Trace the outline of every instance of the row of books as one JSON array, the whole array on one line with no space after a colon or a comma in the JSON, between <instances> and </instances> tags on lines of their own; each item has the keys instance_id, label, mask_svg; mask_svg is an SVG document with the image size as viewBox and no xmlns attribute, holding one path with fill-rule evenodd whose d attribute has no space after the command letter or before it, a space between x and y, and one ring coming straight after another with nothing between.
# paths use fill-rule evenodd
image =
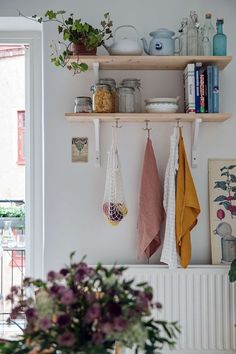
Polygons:
<instances>
[{"instance_id":1,"label":"row of books","mask_svg":"<svg viewBox=\"0 0 236 354\"><path fill-rule=\"evenodd\" d=\"M205 66L201 63L193 63L187 65L184 71L184 96L185 112L188 113L194 112L197 113L219 113L219 68L213 65Z\"/></svg>"}]
</instances>

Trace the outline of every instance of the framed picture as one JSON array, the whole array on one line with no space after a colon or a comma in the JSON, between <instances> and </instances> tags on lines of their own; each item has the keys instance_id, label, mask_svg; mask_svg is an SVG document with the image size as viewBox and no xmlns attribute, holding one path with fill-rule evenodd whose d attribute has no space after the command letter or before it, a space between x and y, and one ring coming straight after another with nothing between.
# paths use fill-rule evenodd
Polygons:
<instances>
[{"instance_id":1,"label":"framed picture","mask_svg":"<svg viewBox=\"0 0 236 354\"><path fill-rule=\"evenodd\" d=\"M84 137L76 137L72 138L72 162L88 162L88 138Z\"/></svg>"},{"instance_id":2,"label":"framed picture","mask_svg":"<svg viewBox=\"0 0 236 354\"><path fill-rule=\"evenodd\" d=\"M209 195L210 217L211 248L212 252L212 264L230 264L236 257L236 159L211 159L208 161L209 175Z\"/></svg>"}]
</instances>

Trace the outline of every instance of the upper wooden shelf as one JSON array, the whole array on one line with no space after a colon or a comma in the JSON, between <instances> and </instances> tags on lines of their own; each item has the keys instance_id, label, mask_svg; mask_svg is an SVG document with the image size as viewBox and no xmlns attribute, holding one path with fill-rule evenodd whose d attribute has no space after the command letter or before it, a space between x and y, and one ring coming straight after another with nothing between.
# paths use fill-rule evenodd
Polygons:
<instances>
[{"instance_id":1,"label":"upper wooden shelf","mask_svg":"<svg viewBox=\"0 0 236 354\"><path fill-rule=\"evenodd\" d=\"M113 56L107 55L105 56L80 56L80 61L87 63L89 67L89 69L93 69L93 65L95 62L99 63L99 69L106 70L184 70L184 69L188 63L192 63L201 62L206 65L216 65L222 70L231 62L232 58L231 56L150 56L146 55L140 56ZM71 56L71 61L79 59L77 56Z\"/></svg>"},{"instance_id":2,"label":"upper wooden shelf","mask_svg":"<svg viewBox=\"0 0 236 354\"><path fill-rule=\"evenodd\" d=\"M222 122L227 120L231 117L231 113L217 113L213 114L207 113L202 114L186 113L65 113L66 120L73 122L86 122L93 121L93 119L98 118L104 122L114 122L117 118L122 122L128 122L132 123L143 122L148 119L151 122L175 122L178 118L182 122L191 122L198 118L201 118L203 122Z\"/></svg>"}]
</instances>

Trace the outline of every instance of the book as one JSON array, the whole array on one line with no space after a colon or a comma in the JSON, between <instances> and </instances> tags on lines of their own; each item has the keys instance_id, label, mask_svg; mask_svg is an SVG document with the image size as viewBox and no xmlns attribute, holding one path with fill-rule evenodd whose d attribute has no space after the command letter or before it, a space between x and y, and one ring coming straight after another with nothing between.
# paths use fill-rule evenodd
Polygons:
<instances>
[{"instance_id":1,"label":"book","mask_svg":"<svg viewBox=\"0 0 236 354\"><path fill-rule=\"evenodd\" d=\"M213 94L212 95L213 109L213 113L219 113L219 69L217 66L213 66L212 75L212 90Z\"/></svg>"},{"instance_id":2,"label":"book","mask_svg":"<svg viewBox=\"0 0 236 354\"><path fill-rule=\"evenodd\" d=\"M201 68L200 70L199 87L200 103L200 113L205 113L205 89L204 76L204 72Z\"/></svg>"},{"instance_id":3,"label":"book","mask_svg":"<svg viewBox=\"0 0 236 354\"><path fill-rule=\"evenodd\" d=\"M196 63L195 66L195 105L196 113L200 113L200 72L202 65L202 63Z\"/></svg>"},{"instance_id":4,"label":"book","mask_svg":"<svg viewBox=\"0 0 236 354\"><path fill-rule=\"evenodd\" d=\"M185 97L184 101L185 105L185 112L187 113L196 112L195 105L195 65L193 64L188 64L185 69L184 72L184 97Z\"/></svg>"},{"instance_id":5,"label":"book","mask_svg":"<svg viewBox=\"0 0 236 354\"><path fill-rule=\"evenodd\" d=\"M211 66L207 66L207 95L208 109L208 113L213 113L213 83L212 79L213 71L213 67Z\"/></svg>"},{"instance_id":6,"label":"book","mask_svg":"<svg viewBox=\"0 0 236 354\"><path fill-rule=\"evenodd\" d=\"M204 95L205 109L205 113L208 113L208 83L207 72L207 68L205 68L203 74L204 72Z\"/></svg>"}]
</instances>

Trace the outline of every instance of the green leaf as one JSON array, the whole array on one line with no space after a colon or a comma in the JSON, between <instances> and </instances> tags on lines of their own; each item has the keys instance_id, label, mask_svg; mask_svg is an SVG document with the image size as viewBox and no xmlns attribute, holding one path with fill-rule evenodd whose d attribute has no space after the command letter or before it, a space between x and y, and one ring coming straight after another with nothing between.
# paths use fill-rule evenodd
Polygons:
<instances>
[{"instance_id":1,"label":"green leaf","mask_svg":"<svg viewBox=\"0 0 236 354\"><path fill-rule=\"evenodd\" d=\"M85 63L81 63L80 66L82 72L84 72L88 70L88 65Z\"/></svg>"},{"instance_id":2,"label":"green leaf","mask_svg":"<svg viewBox=\"0 0 236 354\"><path fill-rule=\"evenodd\" d=\"M231 182L235 183L236 181L236 176L234 174L230 174L230 176Z\"/></svg>"},{"instance_id":3,"label":"green leaf","mask_svg":"<svg viewBox=\"0 0 236 354\"><path fill-rule=\"evenodd\" d=\"M230 170L236 167L236 165L232 165L228 166L228 169Z\"/></svg>"},{"instance_id":4,"label":"green leaf","mask_svg":"<svg viewBox=\"0 0 236 354\"><path fill-rule=\"evenodd\" d=\"M214 188L219 188L223 190L227 190L227 185L225 181L216 181L215 184Z\"/></svg>"},{"instance_id":5,"label":"green leaf","mask_svg":"<svg viewBox=\"0 0 236 354\"><path fill-rule=\"evenodd\" d=\"M229 273L228 272L230 282L232 282L236 281L236 257L231 264L230 268Z\"/></svg>"},{"instance_id":6,"label":"green leaf","mask_svg":"<svg viewBox=\"0 0 236 354\"><path fill-rule=\"evenodd\" d=\"M214 199L215 202L222 201L223 201L227 200L227 196L221 195Z\"/></svg>"},{"instance_id":7,"label":"green leaf","mask_svg":"<svg viewBox=\"0 0 236 354\"><path fill-rule=\"evenodd\" d=\"M228 209L228 208L231 204L231 203L227 201L222 201L224 202L220 202L219 205L223 205L224 206L227 211Z\"/></svg>"},{"instance_id":8,"label":"green leaf","mask_svg":"<svg viewBox=\"0 0 236 354\"><path fill-rule=\"evenodd\" d=\"M228 176L229 174L229 172L224 172L220 175L223 176Z\"/></svg>"},{"instance_id":9,"label":"green leaf","mask_svg":"<svg viewBox=\"0 0 236 354\"><path fill-rule=\"evenodd\" d=\"M227 170L227 167L225 166L221 168L220 167L220 171Z\"/></svg>"}]
</instances>

